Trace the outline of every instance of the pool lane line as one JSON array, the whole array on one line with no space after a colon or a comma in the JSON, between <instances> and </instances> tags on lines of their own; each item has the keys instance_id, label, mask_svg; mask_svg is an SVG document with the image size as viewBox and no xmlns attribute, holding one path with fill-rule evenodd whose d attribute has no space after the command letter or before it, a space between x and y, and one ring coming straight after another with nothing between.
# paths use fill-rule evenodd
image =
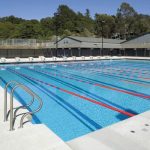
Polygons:
<instances>
[{"instance_id":1,"label":"pool lane line","mask_svg":"<svg viewBox=\"0 0 150 150\"><path fill-rule=\"evenodd\" d=\"M131 63L128 63L126 62L126 63L121 64L117 62L117 63L109 63L109 64L105 64L105 62L104 61L98 62L96 63L96 65L103 65L104 64L106 66L107 65L107 66L115 66L119 64L119 67L124 68L126 69L126 68L131 70L132 69L132 70L139 70L139 71L149 71L150 68L149 67L145 67L145 69L142 69L138 67L143 67L145 64L137 64L136 66L135 64L132 64L132 66L130 66L130 68L126 67L128 66L131 65ZM88 63L84 63L84 64L88 64ZM73 64L74 66L76 65L77 66L76 64L75 65ZM114 62L112 61L112 62ZM78 65L79 66L79 65ZM131 67L132 67L132 68ZM135 68L136 67L136 68ZM131 69L130 69L131 68Z\"/></svg>"},{"instance_id":2,"label":"pool lane line","mask_svg":"<svg viewBox=\"0 0 150 150\"><path fill-rule=\"evenodd\" d=\"M142 78L145 80L150 80L150 78Z\"/></svg>"},{"instance_id":3,"label":"pool lane line","mask_svg":"<svg viewBox=\"0 0 150 150\"><path fill-rule=\"evenodd\" d=\"M48 89L39 83L36 82L30 79L26 79L25 77L25 80L38 89L48 96L48 97L52 99L52 101L56 102L59 106L63 108L72 115L89 129L92 131L95 131L95 129L99 129L103 127L97 123L93 120L87 116L75 107L68 102L64 100L64 99L59 96L54 92L49 89ZM24 81L24 76L23 78L19 75L17 76L21 77Z\"/></svg>"},{"instance_id":4,"label":"pool lane line","mask_svg":"<svg viewBox=\"0 0 150 150\"><path fill-rule=\"evenodd\" d=\"M92 69L88 70L86 67L86 69L81 67L79 68L71 68L75 70L73 71L79 70L83 71L87 71L91 73L91 74L100 73L104 73L110 75L114 74L109 72L104 72L102 68L102 70L96 70ZM130 76L130 78L134 78L134 77L138 79L149 80L150 80L150 78L146 78L140 77L130 74L129 78ZM122 73L115 73L115 75L120 75L124 77L125 76L126 78L127 74L125 75ZM64 67L63 66L63 68L64 68Z\"/></svg>"},{"instance_id":5,"label":"pool lane line","mask_svg":"<svg viewBox=\"0 0 150 150\"><path fill-rule=\"evenodd\" d=\"M133 70L132 71L126 71L126 70L115 69L113 68L114 69L104 68L104 69L101 69L101 68L98 67L95 67L95 69L98 69L98 70L94 70L94 71L101 71L102 70L103 73L104 71L108 73L115 73L116 74L116 71L118 73L124 74L125 73L125 74L131 74L134 75L134 76L139 77L138 75L141 74L141 75L145 75L145 76L147 75L148 77L150 74L149 73L136 72ZM86 70L86 69L84 69L81 67L81 69ZM99 70L100 68L101 70ZM140 78L142 78L141 76ZM91 68L91 67L90 67ZM90 69L91 70L91 69Z\"/></svg>"},{"instance_id":6,"label":"pool lane line","mask_svg":"<svg viewBox=\"0 0 150 150\"><path fill-rule=\"evenodd\" d=\"M120 68L106 68L106 70L110 70L123 72L128 73L135 73L147 75L150 75L150 74L147 70L147 72L144 72L140 71L140 72L133 69L134 70L129 70L122 68L124 69Z\"/></svg>"},{"instance_id":7,"label":"pool lane line","mask_svg":"<svg viewBox=\"0 0 150 150\"><path fill-rule=\"evenodd\" d=\"M75 78L62 75L56 74L57 73L52 73L44 71L41 71L33 69L25 68L27 69L42 73L43 73L55 76L59 76L59 77L68 79L73 80L84 83L95 86L108 89L115 91L121 92L124 93L135 96L142 98L150 99L150 96L138 93L131 92L129 91L123 90L108 86L97 83L94 83L87 81L76 79Z\"/></svg>"},{"instance_id":8,"label":"pool lane line","mask_svg":"<svg viewBox=\"0 0 150 150\"><path fill-rule=\"evenodd\" d=\"M122 78L126 80L136 81L138 84L138 82L142 83L140 82L144 83L143 82L147 84L150 84L150 82L149 81L145 81L143 78L143 80L136 78L135 78L131 76L126 76L128 75L124 76L126 75L123 76L118 74L117 76L117 74L113 75L115 74L105 73L96 73L98 74L94 73L90 73L94 75L104 75L117 78L121 78L122 80Z\"/></svg>"},{"instance_id":9,"label":"pool lane line","mask_svg":"<svg viewBox=\"0 0 150 150\"><path fill-rule=\"evenodd\" d=\"M117 69L112 66L112 67L109 66L106 66L110 68L105 68L105 71L107 69L107 70L114 70L114 71L116 70L119 71L120 70L120 71L129 72L129 73L133 71L135 72L136 70L133 69L131 70L130 68L130 71L127 71L127 69L126 70L124 68L120 70L120 67L119 70ZM98 69L100 65L98 65L96 64L96 65L92 65L92 66L96 66ZM142 71L141 72L136 72L136 73L143 73ZM85 65L88 68L90 67ZM91 65L90 68L91 68ZM72 65L73 66L73 65ZM113 68L112 67L113 67ZM129 69L129 68L128 69ZM145 73L144 74L145 74ZM147 74L147 73L146 74Z\"/></svg>"},{"instance_id":10,"label":"pool lane line","mask_svg":"<svg viewBox=\"0 0 150 150\"><path fill-rule=\"evenodd\" d=\"M124 71L120 70L115 70L118 72L120 72L118 73L123 75L124 74L128 75L131 74L129 75L135 77L139 78L143 78L143 79L147 76L150 76L150 74L149 74L138 72L133 71L129 72ZM107 71L109 73L115 73L116 75L116 72L114 70L113 72ZM145 77L143 77L144 75Z\"/></svg>"},{"instance_id":11,"label":"pool lane line","mask_svg":"<svg viewBox=\"0 0 150 150\"><path fill-rule=\"evenodd\" d=\"M43 73L37 72L39 74L46 77L46 78L54 80L56 82L63 84L68 87L68 86L73 89L74 89L80 93L78 94L82 93L88 97L92 98L98 101L103 102L107 104L123 110L127 109L115 103L111 102L111 101L104 98L99 95L94 95L97 93L92 93L89 91L84 90L84 89L79 87L75 85L70 83L71 82L64 81L61 79L55 76L51 76ZM35 73L37 71L33 70L31 71Z\"/></svg>"},{"instance_id":12,"label":"pool lane line","mask_svg":"<svg viewBox=\"0 0 150 150\"><path fill-rule=\"evenodd\" d=\"M87 71L91 73L98 73L96 72L100 73L104 73L113 74L114 72L110 72L106 71L106 67L104 72L104 69L98 70L93 69L89 69L89 67L84 68L82 67L73 68L69 66L69 68L67 65L67 68L73 69L74 69L74 71L78 70ZM127 76L122 73L116 73L115 71L115 76L116 75ZM139 78L138 76L136 75L131 75L134 77ZM66 67L61 66L62 68L66 68ZM140 78L143 79L141 76ZM99 68L98 67L98 69L99 69Z\"/></svg>"},{"instance_id":13,"label":"pool lane line","mask_svg":"<svg viewBox=\"0 0 150 150\"><path fill-rule=\"evenodd\" d=\"M87 67L85 68L90 68L88 67L92 68L90 67L95 66L99 69L99 66L97 64L95 65L89 66L83 65ZM114 70L115 72L116 69L114 67L110 69L110 66L109 68L105 68L105 70ZM80 68L77 66L78 67L71 65L71 67L69 65L68 68L70 67L70 68L76 67L76 69ZM85 69L81 67L81 64L80 67L82 70L86 70ZM57 66L62 66L63 67L65 65L59 65ZM127 72L127 70L122 70L125 72ZM130 69L130 71L129 74L131 71ZM142 73L144 72L139 72ZM119 71L119 70L118 69L118 71ZM133 71L133 70L132 69L132 71ZM135 71L134 72L135 74Z\"/></svg>"},{"instance_id":14,"label":"pool lane line","mask_svg":"<svg viewBox=\"0 0 150 150\"><path fill-rule=\"evenodd\" d=\"M148 83L146 81L142 81L142 80L139 81L139 80L136 79L131 79L132 78L120 77L121 76L111 75L111 74L106 74L106 73L99 73L99 75L103 76L102 75L107 75L108 78L112 78L112 76L113 76L113 79L115 77L115 78L119 78L119 81L124 80L125 81L127 80L128 81L134 82L136 84L137 83L137 84L142 84L146 86L148 86L146 84L149 84L149 82ZM57 69L53 69L54 68L48 67L48 66L46 68L56 71L56 72L61 72L62 73L63 72L63 74L70 74L67 72L66 71L58 70ZM123 80L122 78L124 78ZM95 74L96 75L96 74ZM121 78L121 79L120 79ZM142 83L141 83L142 82ZM144 82L144 83L143 83ZM145 82L146 82L146 83ZM145 84L144 84L145 83Z\"/></svg>"},{"instance_id":15,"label":"pool lane line","mask_svg":"<svg viewBox=\"0 0 150 150\"><path fill-rule=\"evenodd\" d=\"M121 68L117 67L119 68L113 68L115 67L111 68L106 68L109 70L119 71L131 73L132 72L137 73L148 74L149 75L150 74L149 71L145 72L141 71L139 71L132 69L128 70L130 69Z\"/></svg>"},{"instance_id":16,"label":"pool lane line","mask_svg":"<svg viewBox=\"0 0 150 150\"><path fill-rule=\"evenodd\" d=\"M119 64L121 68L123 68L121 67L129 69L131 68L133 71L134 68L134 70L145 71L149 71L150 67L146 67L145 64L137 64L139 65L132 64L133 65L131 66L130 66L131 64L132 63L129 63L121 64L119 63L114 64L112 65L118 65ZM141 69L141 67L143 67L144 65L144 69ZM128 67L129 65L130 67L130 68L129 68Z\"/></svg>"},{"instance_id":17,"label":"pool lane line","mask_svg":"<svg viewBox=\"0 0 150 150\"><path fill-rule=\"evenodd\" d=\"M150 87L150 85L148 85L141 83L136 82L128 80L121 80L120 78L120 81L127 83L129 83L139 85L145 87Z\"/></svg>"},{"instance_id":18,"label":"pool lane line","mask_svg":"<svg viewBox=\"0 0 150 150\"><path fill-rule=\"evenodd\" d=\"M142 94L132 92L128 91L115 88L111 87L96 83L88 82L90 81L79 80L71 77L67 77L62 75L57 74L53 74L55 76L60 76L60 77L69 79L84 83L96 86L109 89L112 90L118 91L121 92L135 96L142 97L140 98L145 98L148 99L146 98L150 99L150 96L149 96ZM41 71L39 72L41 72L49 74L52 74L52 73L47 72L43 71L45 72Z\"/></svg>"},{"instance_id":19,"label":"pool lane line","mask_svg":"<svg viewBox=\"0 0 150 150\"><path fill-rule=\"evenodd\" d=\"M97 105L102 106L109 109L123 114L129 117L132 117L136 115L132 113L130 113L128 112L114 107L101 102L95 100L84 96L78 94L62 88L56 86L46 82L40 80L26 75L22 73L21 73L9 68L9 70L7 67L7 71L8 70L12 72L22 76L28 79L30 79L40 83L44 84L53 88L58 89L58 90L71 95L77 97L78 97L84 100L88 101Z\"/></svg>"},{"instance_id":20,"label":"pool lane line","mask_svg":"<svg viewBox=\"0 0 150 150\"><path fill-rule=\"evenodd\" d=\"M146 95L142 93L138 93L138 94L141 94L144 95L144 97L141 98L146 98L146 99L148 98L149 99L150 97L149 95ZM132 91L131 90L130 91L128 89L122 89L126 91L132 92L137 94L137 92L132 90ZM65 74L73 75L69 73L64 71L61 71L61 74L64 74L64 73L62 73L62 72L65 72ZM52 69L52 70L56 70L59 73L58 70L55 69ZM116 87L117 89L121 89L119 87ZM88 81L84 81L88 83ZM113 86L112 84L111 86ZM82 81L81 79L80 80ZM145 97L145 96L147 96ZM49 72L48 72L49 73ZM76 76L76 75L75 75ZM118 77L117 77L118 78ZM105 83L104 83L105 84ZM129 94L129 93L128 93ZM147 97L148 96L148 97Z\"/></svg>"},{"instance_id":21,"label":"pool lane line","mask_svg":"<svg viewBox=\"0 0 150 150\"><path fill-rule=\"evenodd\" d=\"M99 70L95 69L84 68L80 67L81 68L77 67L79 68L72 68L76 70L77 69L78 70L87 71L91 73L106 73L112 75L113 74L117 75L126 76L124 77L129 76L130 78L134 78L146 80L150 80L150 78L142 77L133 73L129 74L131 75L125 74L124 73L117 71L119 72L110 72L105 70L107 69L103 69Z\"/></svg>"},{"instance_id":22,"label":"pool lane line","mask_svg":"<svg viewBox=\"0 0 150 150\"><path fill-rule=\"evenodd\" d=\"M105 70L113 70L113 71L116 71L116 70L118 71L127 72L127 73L132 73L132 72L135 74L135 73L142 73L142 74L147 74L147 75L150 75L148 73L143 73L143 72L135 72L136 70L132 69L132 71L130 70L130 71L127 71L128 70L122 69L122 70L119 69L119 70L116 69L115 68L109 69L108 68L105 68ZM91 68L91 66L87 66L85 64L86 68L89 68L90 67ZM92 65L92 66L96 66L96 68L98 68L99 69L99 66L97 67L97 65ZM81 66L79 67L84 70ZM69 66L70 67L70 66ZM110 68L110 67L109 67ZM133 72L134 71L134 72Z\"/></svg>"}]
</instances>

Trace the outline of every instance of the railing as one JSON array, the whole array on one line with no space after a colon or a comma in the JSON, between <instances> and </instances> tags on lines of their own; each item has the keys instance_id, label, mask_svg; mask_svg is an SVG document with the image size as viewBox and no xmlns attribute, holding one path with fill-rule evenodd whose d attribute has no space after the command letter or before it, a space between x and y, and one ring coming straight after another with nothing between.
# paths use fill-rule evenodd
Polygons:
<instances>
[{"instance_id":1,"label":"railing","mask_svg":"<svg viewBox=\"0 0 150 150\"><path fill-rule=\"evenodd\" d=\"M31 48L32 49L49 48L55 48L55 46L54 42L48 40L44 40L28 39L8 39L4 40L0 39L0 49L6 48L7 50L7 48L16 49L22 49L20 48L24 49L27 48L27 49Z\"/></svg>"},{"instance_id":2,"label":"railing","mask_svg":"<svg viewBox=\"0 0 150 150\"><path fill-rule=\"evenodd\" d=\"M42 99L40 97L27 87L20 83L16 81L11 81L7 83L4 90L4 122L8 120L9 114L10 116L10 131L12 131L14 126L14 124L16 117L17 111L20 109L25 109L29 107L34 103L35 99L38 100L39 104L38 108L31 112L28 112L24 113L22 117L21 116L20 124L20 128L23 128L24 120L27 116L31 116L41 110L41 109L43 105ZM26 105L15 108L13 107L13 101L14 93L17 88L20 88L27 92L32 97L31 101L27 104ZM10 92L10 109L11 110L7 111L7 98L8 88L10 85L14 85L14 88L13 86ZM15 112L14 110L15 109Z\"/></svg>"}]
</instances>

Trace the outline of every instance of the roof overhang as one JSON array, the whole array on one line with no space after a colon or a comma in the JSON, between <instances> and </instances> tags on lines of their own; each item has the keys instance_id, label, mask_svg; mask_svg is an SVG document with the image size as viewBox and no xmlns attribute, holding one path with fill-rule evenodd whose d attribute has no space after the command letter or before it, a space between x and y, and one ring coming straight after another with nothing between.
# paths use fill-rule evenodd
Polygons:
<instances>
[{"instance_id":1,"label":"roof overhang","mask_svg":"<svg viewBox=\"0 0 150 150\"><path fill-rule=\"evenodd\" d=\"M134 44L136 43L132 44L127 44L123 43L122 46L122 48L138 48L136 49L141 48L150 48L150 43L138 43Z\"/></svg>"}]
</instances>

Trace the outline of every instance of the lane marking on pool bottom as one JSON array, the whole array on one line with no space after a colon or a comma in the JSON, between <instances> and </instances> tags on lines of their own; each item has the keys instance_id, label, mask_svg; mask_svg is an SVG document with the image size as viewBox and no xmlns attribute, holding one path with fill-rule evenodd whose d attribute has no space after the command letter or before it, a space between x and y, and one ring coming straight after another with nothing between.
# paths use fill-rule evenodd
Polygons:
<instances>
[{"instance_id":1,"label":"lane marking on pool bottom","mask_svg":"<svg viewBox=\"0 0 150 150\"><path fill-rule=\"evenodd\" d=\"M93 74L98 73L103 73L103 71L101 70L96 70L100 68L98 68L95 70L96 69L92 69L79 67L77 68L70 68L72 69L76 69L73 71L80 70L84 71L82 70L87 71L89 72ZM150 80L150 78L140 77L134 75L134 76L132 75L134 74L130 74L131 76L132 77L137 77L135 78L146 80ZM117 73L116 71L115 75L121 75L121 76L125 74L123 73ZM104 72L108 74L113 74L113 71L112 73L108 72ZM88 69L89 70L87 70L87 69Z\"/></svg>"},{"instance_id":2,"label":"lane marking on pool bottom","mask_svg":"<svg viewBox=\"0 0 150 150\"><path fill-rule=\"evenodd\" d=\"M128 80L119 80L126 83L129 83L139 85L145 87L150 87L150 85L141 83L136 82Z\"/></svg>"},{"instance_id":3,"label":"lane marking on pool bottom","mask_svg":"<svg viewBox=\"0 0 150 150\"><path fill-rule=\"evenodd\" d=\"M129 83L136 84L140 86L150 87L150 85L149 85L142 83L134 81L131 80L133 79L119 79L119 81L126 82L127 81L128 82L129 80ZM45 67L47 68L58 72L61 72L61 74L67 75L65 74L69 75L69 73L64 71L59 71L61 70L58 71L57 69L53 69L49 67ZM118 78L122 78L120 77L115 77ZM27 67L26 66L26 68L27 68ZM63 72L63 73L62 74L62 72ZM109 78L110 78L110 77L109 76Z\"/></svg>"},{"instance_id":4,"label":"lane marking on pool bottom","mask_svg":"<svg viewBox=\"0 0 150 150\"><path fill-rule=\"evenodd\" d=\"M29 70L42 73L51 75L56 76L60 76L60 77L69 79L84 83L99 87L104 88L111 90L116 91L127 94L139 97L141 98L150 99L150 96L149 95L145 95L140 93L137 93L129 91L116 88L112 87L97 83L93 83L88 81L80 80L75 78L62 75L56 74L57 73L52 73L44 71L40 71L36 69L31 69L24 67L25 68Z\"/></svg>"},{"instance_id":5,"label":"lane marking on pool bottom","mask_svg":"<svg viewBox=\"0 0 150 150\"><path fill-rule=\"evenodd\" d=\"M105 68L105 70L120 71L122 72L123 71L124 72L132 73L133 72L133 73L142 73L142 74L147 74L147 75L150 75L149 70L146 70L146 72L145 73L143 72L144 70L141 70L140 72L137 72L137 70L134 69L134 68L131 69L130 68L127 68L125 69L125 68L119 68L117 67L117 68L114 68L114 67L107 67L107 68ZM101 69L99 68L100 66L99 65L92 65L92 66L95 66L94 68ZM71 66L69 66L69 68L75 68L75 66L72 65ZM89 68L89 66L86 66L87 68ZM80 67L81 69L83 69L82 67ZM62 65L60 65L61 67ZM90 67L91 68L91 66ZM72 67L73 66L73 67ZM79 68L79 67L78 67Z\"/></svg>"},{"instance_id":6,"label":"lane marking on pool bottom","mask_svg":"<svg viewBox=\"0 0 150 150\"><path fill-rule=\"evenodd\" d=\"M116 74L115 75L111 73L104 73L104 72L102 72L100 73L98 72L98 74L97 75L100 75L100 76L105 75L108 76L110 78L110 76L116 77L115 78L122 78L133 81L132 80L137 80L137 79L133 79L133 78L131 78L131 75L130 78L127 78L126 74L125 76L123 76L122 75L120 76L119 74ZM51 67L46 67L46 68L49 68L53 70L57 70L58 71L57 69L53 69ZM146 82L142 80L142 82ZM95 72L94 75L96 75ZM148 83L148 84L150 84ZM75 68L74 68L75 69ZM61 71L62 72L62 71ZM64 71L63 71L64 72ZM90 72L91 72L91 71ZM93 72L93 71L92 71ZM93 74L93 73L92 73ZM128 76L129 77L129 76ZM147 82L147 81L146 81Z\"/></svg>"},{"instance_id":7,"label":"lane marking on pool bottom","mask_svg":"<svg viewBox=\"0 0 150 150\"><path fill-rule=\"evenodd\" d=\"M16 71L12 69L8 68L7 70L8 70L12 72L22 76L28 79L35 80L33 81L39 82L48 86L52 87L61 91L65 93L67 93L76 97L78 97L85 100L95 104L98 105L102 106L111 110L118 112L122 114L130 117L135 116L135 114L119 109L104 103L96 101L96 100L86 97L70 91L68 90L66 90L62 88L56 86L40 80L26 75L22 73Z\"/></svg>"}]
</instances>

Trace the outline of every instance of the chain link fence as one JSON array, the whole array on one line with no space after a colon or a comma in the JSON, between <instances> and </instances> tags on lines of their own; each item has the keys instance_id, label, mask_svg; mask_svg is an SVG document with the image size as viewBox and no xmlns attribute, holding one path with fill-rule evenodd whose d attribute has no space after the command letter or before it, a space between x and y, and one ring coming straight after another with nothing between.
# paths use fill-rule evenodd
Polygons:
<instances>
[{"instance_id":1,"label":"chain link fence","mask_svg":"<svg viewBox=\"0 0 150 150\"><path fill-rule=\"evenodd\" d=\"M17 46L21 46L29 45L33 46L31 45L36 45L37 43L36 39L7 39L5 40L0 40L0 45L6 46L8 45Z\"/></svg>"},{"instance_id":2,"label":"chain link fence","mask_svg":"<svg viewBox=\"0 0 150 150\"><path fill-rule=\"evenodd\" d=\"M46 40L44 42L44 40L28 39L8 39L4 40L0 39L0 46L3 48L4 47L8 48L7 47L17 48L18 47L35 48L53 48L54 46L54 42L53 42Z\"/></svg>"}]
</instances>

